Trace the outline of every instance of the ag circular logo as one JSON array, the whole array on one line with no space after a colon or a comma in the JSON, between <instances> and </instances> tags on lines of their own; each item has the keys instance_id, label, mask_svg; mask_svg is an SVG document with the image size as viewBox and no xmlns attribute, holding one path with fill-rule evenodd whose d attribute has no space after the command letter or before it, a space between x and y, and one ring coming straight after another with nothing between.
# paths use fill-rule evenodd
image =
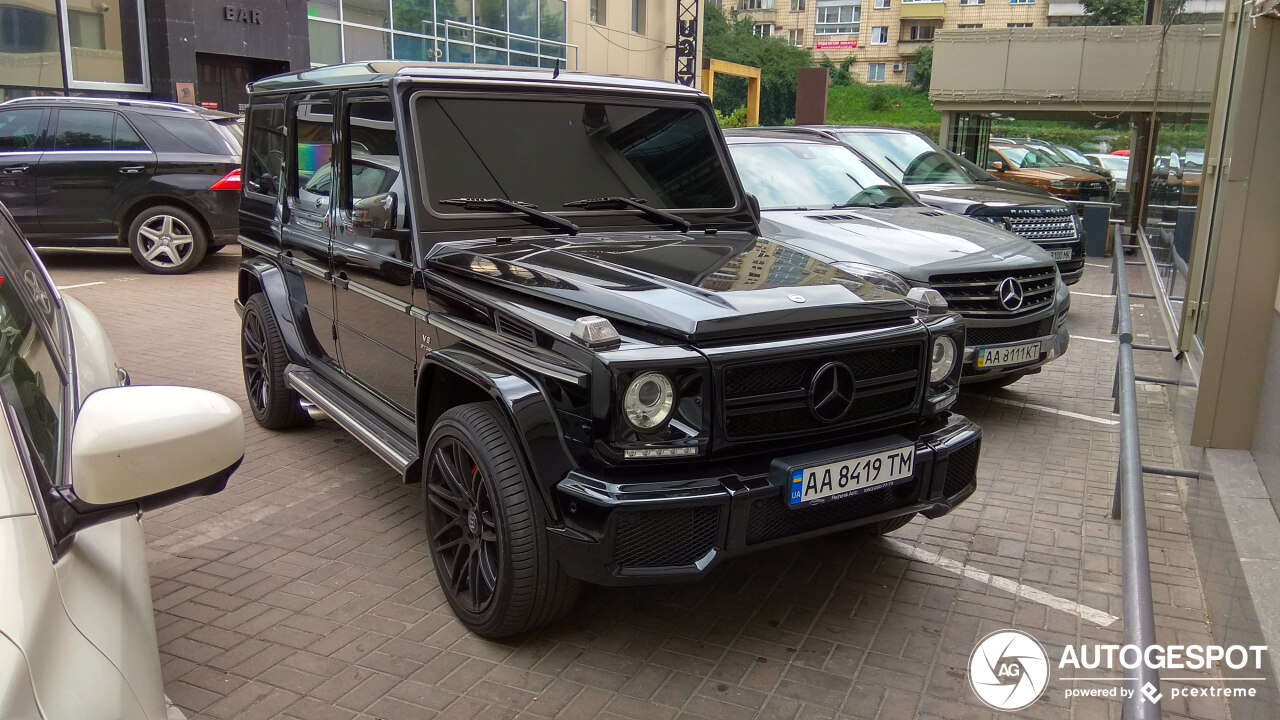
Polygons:
<instances>
[{"instance_id":1,"label":"ag circular logo","mask_svg":"<svg viewBox=\"0 0 1280 720\"><path fill-rule=\"evenodd\" d=\"M1020 710L1033 704L1044 691L1049 675L1048 655L1038 641L1026 633L1011 629L993 632L980 641L971 655L968 674L970 685L980 700L993 709L1008 711Z\"/></svg>"}]
</instances>

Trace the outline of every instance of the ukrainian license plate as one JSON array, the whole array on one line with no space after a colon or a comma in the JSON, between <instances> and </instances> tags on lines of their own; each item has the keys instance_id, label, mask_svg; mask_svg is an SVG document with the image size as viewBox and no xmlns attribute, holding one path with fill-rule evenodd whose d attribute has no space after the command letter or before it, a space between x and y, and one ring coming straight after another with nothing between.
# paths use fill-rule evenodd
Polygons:
<instances>
[{"instance_id":1,"label":"ukrainian license plate","mask_svg":"<svg viewBox=\"0 0 1280 720\"><path fill-rule=\"evenodd\" d=\"M1039 360L1041 345L1040 341L1019 345L989 348L978 348L975 353L976 367L980 369L1021 364Z\"/></svg>"},{"instance_id":2,"label":"ukrainian license plate","mask_svg":"<svg viewBox=\"0 0 1280 720\"><path fill-rule=\"evenodd\" d=\"M1048 251L1051 257L1056 261L1067 261L1072 259L1072 250L1069 248L1065 249L1057 249Z\"/></svg>"},{"instance_id":3,"label":"ukrainian license plate","mask_svg":"<svg viewBox=\"0 0 1280 720\"><path fill-rule=\"evenodd\" d=\"M821 499L836 499L861 494L869 489L893 483L913 476L915 445L911 444L879 452L821 465L792 469L788 504L793 508Z\"/></svg>"}]
</instances>

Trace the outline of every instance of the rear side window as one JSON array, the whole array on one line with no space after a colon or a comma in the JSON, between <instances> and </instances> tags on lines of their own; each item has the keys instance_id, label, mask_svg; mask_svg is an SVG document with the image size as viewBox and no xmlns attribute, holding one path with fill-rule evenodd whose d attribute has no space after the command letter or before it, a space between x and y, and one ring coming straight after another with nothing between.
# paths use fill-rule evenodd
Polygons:
<instances>
[{"instance_id":1,"label":"rear side window","mask_svg":"<svg viewBox=\"0 0 1280 720\"><path fill-rule=\"evenodd\" d=\"M244 164L245 173L244 185L245 191L275 196L278 192L282 168L285 158L285 114L282 106L260 106L252 109L249 115L249 144Z\"/></svg>"},{"instance_id":2,"label":"rear side window","mask_svg":"<svg viewBox=\"0 0 1280 720\"><path fill-rule=\"evenodd\" d=\"M117 116L114 129L113 144L113 150L148 150L148 147L142 139L124 117Z\"/></svg>"},{"instance_id":3,"label":"rear side window","mask_svg":"<svg viewBox=\"0 0 1280 720\"><path fill-rule=\"evenodd\" d=\"M58 115L57 130L54 146L54 150L85 151L111 150L116 114L111 112L92 110L61 110Z\"/></svg>"},{"instance_id":4,"label":"rear side window","mask_svg":"<svg viewBox=\"0 0 1280 720\"><path fill-rule=\"evenodd\" d=\"M161 126L174 136L185 146L197 153L214 155L227 155L232 153L225 140L211 122L202 119L201 118L166 118L161 122Z\"/></svg>"}]
</instances>

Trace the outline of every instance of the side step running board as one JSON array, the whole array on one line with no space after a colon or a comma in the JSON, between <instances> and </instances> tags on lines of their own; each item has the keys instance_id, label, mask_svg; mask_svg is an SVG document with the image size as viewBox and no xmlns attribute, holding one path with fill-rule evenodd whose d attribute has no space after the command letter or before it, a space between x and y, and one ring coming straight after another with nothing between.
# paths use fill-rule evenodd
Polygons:
<instances>
[{"instance_id":1,"label":"side step running board","mask_svg":"<svg viewBox=\"0 0 1280 720\"><path fill-rule=\"evenodd\" d=\"M351 434L380 458L408 480L407 473L418 461L418 453L412 440L404 436L402 432L381 418L347 397L329 381L310 370L291 365L284 371L288 385Z\"/></svg>"}]
</instances>

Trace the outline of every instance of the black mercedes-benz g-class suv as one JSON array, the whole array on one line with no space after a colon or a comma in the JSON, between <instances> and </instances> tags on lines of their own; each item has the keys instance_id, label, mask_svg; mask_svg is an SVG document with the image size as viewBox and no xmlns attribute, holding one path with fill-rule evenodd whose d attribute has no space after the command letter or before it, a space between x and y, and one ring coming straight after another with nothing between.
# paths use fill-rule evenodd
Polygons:
<instances>
[{"instance_id":1,"label":"black mercedes-benz g-class suv","mask_svg":"<svg viewBox=\"0 0 1280 720\"><path fill-rule=\"evenodd\" d=\"M740 187L705 94L678 85L547 71L486 70L377 62L325 68L253 83L246 130L240 240L245 250L238 285L246 389L255 419L268 429L300 425L319 412L343 426L410 481L423 481L425 525L440 584L457 616L478 635L503 636L541 626L570 610L580 581L616 586L698 579L727 557L839 530L891 531L917 514L944 515L974 491L981 430L949 409L958 394L963 321L924 289L907 299L758 235L758 207Z\"/></svg>"}]
</instances>

